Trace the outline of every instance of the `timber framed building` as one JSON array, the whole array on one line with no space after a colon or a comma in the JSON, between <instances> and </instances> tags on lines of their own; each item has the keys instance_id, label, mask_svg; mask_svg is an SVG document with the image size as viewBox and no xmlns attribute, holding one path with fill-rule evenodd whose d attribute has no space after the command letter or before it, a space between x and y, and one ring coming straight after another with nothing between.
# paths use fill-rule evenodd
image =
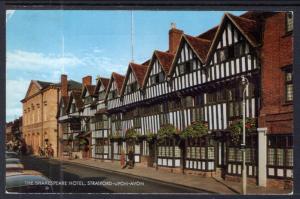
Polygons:
<instances>
[{"instance_id":1,"label":"timber framed building","mask_svg":"<svg viewBox=\"0 0 300 199\"><path fill-rule=\"evenodd\" d=\"M247 77L249 83L245 95L245 113L248 120L253 122L255 129L247 133L246 154L246 162L248 181L263 186L274 186L281 187L292 186L293 178L293 46L293 17L291 12L248 12L240 16L235 16L229 13L225 14L219 26L213 28L197 36L191 36L176 28L174 23L169 32L169 49L165 51L155 50L150 59L141 64L129 63L125 76L113 72L110 79L99 78L94 89L84 88L80 94L70 93L67 111L68 116L75 114L78 119L77 123L82 122L82 113L87 108L82 100L86 100L92 95L89 107L94 110L88 113L92 126L91 130L92 138L92 157L109 160L119 160L123 149L126 155L131 149L134 153L134 161L139 165L153 167L178 172L209 176L219 176L232 180L240 180L242 169L242 152L239 145L232 138L231 127L241 120L243 113L243 93L244 87L241 82L241 76ZM203 121L207 127L207 132L205 136L194 138L189 137L182 141L180 133L191 126L196 121ZM158 142L150 142L148 138L150 134L158 135L165 125L173 125L177 133ZM138 139L127 139L134 130L138 135Z\"/></svg>"}]
</instances>

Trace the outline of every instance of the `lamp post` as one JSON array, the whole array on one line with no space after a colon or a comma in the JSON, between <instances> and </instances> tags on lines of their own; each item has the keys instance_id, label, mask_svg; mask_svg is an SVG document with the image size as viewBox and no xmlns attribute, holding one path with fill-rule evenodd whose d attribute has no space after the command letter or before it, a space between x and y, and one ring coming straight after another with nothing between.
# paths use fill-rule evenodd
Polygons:
<instances>
[{"instance_id":1,"label":"lamp post","mask_svg":"<svg viewBox=\"0 0 300 199\"><path fill-rule=\"evenodd\" d=\"M241 146L242 150L243 157L242 174L242 191L243 195L246 195L247 175L246 170L246 129L245 127L246 117L245 104L246 106L245 100L246 94L248 90L248 86L249 82L247 78L244 76L242 76L242 85L244 86L243 91L243 133L242 135L243 137Z\"/></svg>"}]
</instances>

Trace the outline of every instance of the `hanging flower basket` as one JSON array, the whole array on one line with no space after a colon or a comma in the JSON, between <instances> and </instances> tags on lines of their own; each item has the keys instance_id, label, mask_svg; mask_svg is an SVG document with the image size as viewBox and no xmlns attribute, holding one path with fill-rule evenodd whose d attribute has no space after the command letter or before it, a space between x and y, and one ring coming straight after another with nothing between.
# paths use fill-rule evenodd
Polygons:
<instances>
[{"instance_id":1,"label":"hanging flower basket","mask_svg":"<svg viewBox=\"0 0 300 199\"><path fill-rule=\"evenodd\" d=\"M176 129L174 125L170 124L164 124L166 125L162 125L159 130L157 134L157 138L159 142L163 142L165 139L170 138L174 138L177 134L178 136L179 131L180 130Z\"/></svg>"},{"instance_id":2,"label":"hanging flower basket","mask_svg":"<svg viewBox=\"0 0 300 199\"><path fill-rule=\"evenodd\" d=\"M122 138L119 132L118 131L114 133L109 135L108 138L112 141L120 141Z\"/></svg>"},{"instance_id":3,"label":"hanging flower basket","mask_svg":"<svg viewBox=\"0 0 300 199\"><path fill-rule=\"evenodd\" d=\"M231 121L229 127L228 125L228 129L231 133L231 141L236 145L238 145L239 144L241 140L241 136L243 129L243 119L241 118L237 118ZM255 118L251 118L247 117L245 120L245 126L246 134L253 132L255 132L257 127L256 126L256 122Z\"/></svg>"},{"instance_id":4,"label":"hanging flower basket","mask_svg":"<svg viewBox=\"0 0 300 199\"><path fill-rule=\"evenodd\" d=\"M157 134L155 134L152 132L148 131L147 133L146 131L146 139L148 143L154 143L157 138Z\"/></svg>"},{"instance_id":5,"label":"hanging flower basket","mask_svg":"<svg viewBox=\"0 0 300 199\"><path fill-rule=\"evenodd\" d=\"M193 121L192 123L181 132L180 137L182 139L192 138L196 138L204 136L208 134L208 123L205 121Z\"/></svg>"},{"instance_id":6,"label":"hanging flower basket","mask_svg":"<svg viewBox=\"0 0 300 199\"><path fill-rule=\"evenodd\" d=\"M141 136L139 132L137 132L134 128L130 128L129 130L128 128L125 134L125 139L130 142L138 141L138 138Z\"/></svg>"}]
</instances>

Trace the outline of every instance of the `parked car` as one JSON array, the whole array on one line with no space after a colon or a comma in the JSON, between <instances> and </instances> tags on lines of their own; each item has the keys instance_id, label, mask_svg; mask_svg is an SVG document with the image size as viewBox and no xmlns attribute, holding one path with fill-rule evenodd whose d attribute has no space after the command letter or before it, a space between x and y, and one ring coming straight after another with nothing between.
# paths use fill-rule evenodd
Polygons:
<instances>
[{"instance_id":1,"label":"parked car","mask_svg":"<svg viewBox=\"0 0 300 199\"><path fill-rule=\"evenodd\" d=\"M6 158L6 171L22 171L24 168L24 166L18 158Z\"/></svg>"},{"instance_id":2,"label":"parked car","mask_svg":"<svg viewBox=\"0 0 300 199\"><path fill-rule=\"evenodd\" d=\"M6 151L5 156L7 158L18 158L18 156L19 158L18 153L11 151Z\"/></svg>"},{"instance_id":3,"label":"parked car","mask_svg":"<svg viewBox=\"0 0 300 199\"><path fill-rule=\"evenodd\" d=\"M44 176L39 172L31 170L24 170L20 172L7 172L6 175L6 192L9 193L50 193L54 192L52 186L48 183L47 182L51 181L51 180Z\"/></svg>"}]
</instances>

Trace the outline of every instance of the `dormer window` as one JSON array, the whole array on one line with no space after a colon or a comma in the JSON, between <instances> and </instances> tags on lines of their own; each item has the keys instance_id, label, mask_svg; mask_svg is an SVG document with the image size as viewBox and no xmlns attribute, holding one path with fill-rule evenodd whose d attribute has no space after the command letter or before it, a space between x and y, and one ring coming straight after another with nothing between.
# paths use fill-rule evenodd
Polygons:
<instances>
[{"instance_id":1,"label":"dormer window","mask_svg":"<svg viewBox=\"0 0 300 199\"><path fill-rule=\"evenodd\" d=\"M165 80L165 77L163 72L160 72L160 73L153 75L150 77L151 85L155 85L161 83Z\"/></svg>"},{"instance_id":2,"label":"dormer window","mask_svg":"<svg viewBox=\"0 0 300 199\"><path fill-rule=\"evenodd\" d=\"M287 12L286 17L286 32L291 32L293 29L293 12Z\"/></svg>"},{"instance_id":3,"label":"dormer window","mask_svg":"<svg viewBox=\"0 0 300 199\"><path fill-rule=\"evenodd\" d=\"M234 57L241 57L244 53L244 47L243 43L240 42L240 43L235 44L234 47Z\"/></svg>"},{"instance_id":4,"label":"dormer window","mask_svg":"<svg viewBox=\"0 0 300 199\"><path fill-rule=\"evenodd\" d=\"M98 98L99 100L103 100L105 96L105 91L100 91L102 92L99 92Z\"/></svg>"},{"instance_id":5,"label":"dormer window","mask_svg":"<svg viewBox=\"0 0 300 199\"><path fill-rule=\"evenodd\" d=\"M90 96L86 96L88 97L85 97L84 103L87 104L93 103L92 102L92 97Z\"/></svg>"},{"instance_id":6,"label":"dormer window","mask_svg":"<svg viewBox=\"0 0 300 199\"><path fill-rule=\"evenodd\" d=\"M192 72L193 70L192 64L191 61L188 61L180 65L179 66L179 73L180 75Z\"/></svg>"},{"instance_id":7,"label":"dormer window","mask_svg":"<svg viewBox=\"0 0 300 199\"><path fill-rule=\"evenodd\" d=\"M137 89L137 82L133 82L135 83L128 84L126 88L126 94L129 94L135 92Z\"/></svg>"},{"instance_id":8,"label":"dormer window","mask_svg":"<svg viewBox=\"0 0 300 199\"><path fill-rule=\"evenodd\" d=\"M109 92L108 99L114 99L116 96L116 90L113 90Z\"/></svg>"}]
</instances>

